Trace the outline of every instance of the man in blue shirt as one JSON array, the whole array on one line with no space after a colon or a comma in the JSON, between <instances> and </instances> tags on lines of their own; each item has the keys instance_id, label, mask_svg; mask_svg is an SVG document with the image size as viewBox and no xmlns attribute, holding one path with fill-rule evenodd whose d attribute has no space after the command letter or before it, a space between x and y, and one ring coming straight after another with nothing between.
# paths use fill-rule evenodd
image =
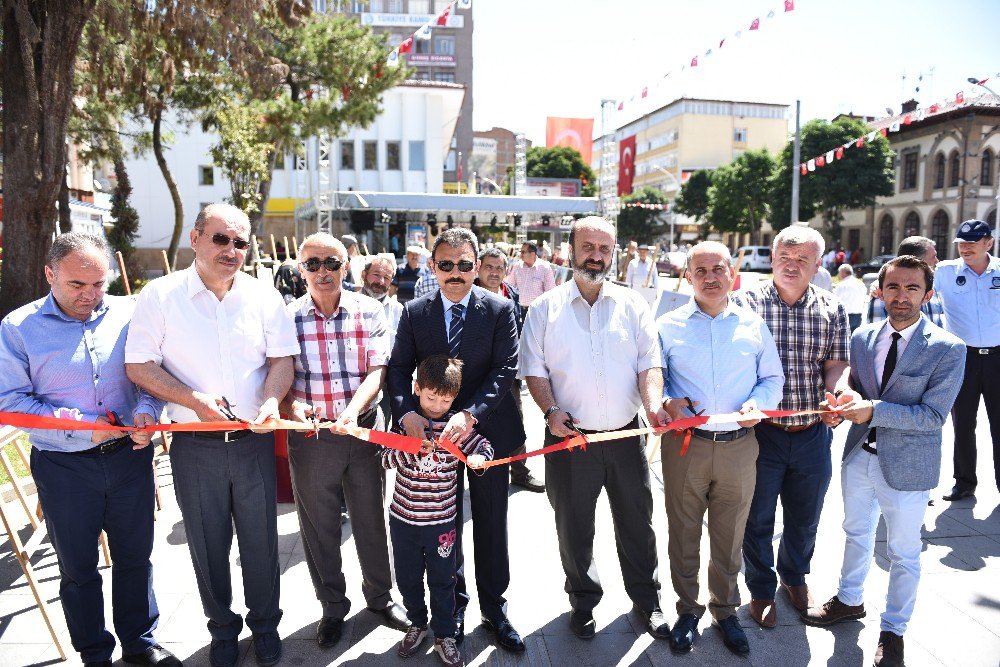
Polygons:
<instances>
[{"instance_id":1,"label":"man in blue shirt","mask_svg":"<svg viewBox=\"0 0 1000 667\"><path fill-rule=\"evenodd\" d=\"M763 416L758 410L776 408L781 400L784 375L773 337L761 317L729 300L728 294L735 277L730 251L720 242L701 242L688 253L686 277L694 290L694 300L667 314L657 322L664 364L664 406L673 421L691 416L696 406L712 414L745 413L748 419L733 422L709 423L694 430L685 452L685 434L673 432L663 437L662 464L669 538L668 549L672 583L677 596L678 619L671 632L671 647L680 653L690 651L705 606L699 603L700 541L706 510L712 555L709 570L710 611L728 649L741 656L750 652L747 638L736 617L736 609L741 605L737 579L741 568L744 531L755 487L758 444L753 428Z\"/></svg>"},{"instance_id":2,"label":"man in blue shirt","mask_svg":"<svg viewBox=\"0 0 1000 667\"><path fill-rule=\"evenodd\" d=\"M124 437L107 431L29 430L32 472L53 545L59 560L61 601L73 645L86 665L110 665L115 639L105 626L102 578L98 571L98 540L102 530L107 533L112 559L112 603L114 626L127 663L168 666L181 664L172 654L156 644L152 636L159 614L152 586L154 484L149 432ZM0 410L106 424L111 413L136 426L155 424L164 404L139 390L127 379L124 368L124 345L135 302L130 298L104 296L110 251L105 240L89 234L68 233L55 238L44 271L52 290L49 295L13 311L0 324Z\"/></svg>"}]
</instances>

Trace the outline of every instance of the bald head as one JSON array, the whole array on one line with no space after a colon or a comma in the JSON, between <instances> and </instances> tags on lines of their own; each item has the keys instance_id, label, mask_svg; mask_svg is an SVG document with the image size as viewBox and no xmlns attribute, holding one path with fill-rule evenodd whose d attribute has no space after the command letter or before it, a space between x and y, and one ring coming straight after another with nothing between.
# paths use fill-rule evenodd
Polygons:
<instances>
[{"instance_id":1,"label":"bald head","mask_svg":"<svg viewBox=\"0 0 1000 667\"><path fill-rule=\"evenodd\" d=\"M587 231L602 232L610 235L613 243L616 238L616 230L613 224L604 218L597 216L588 216L574 221L571 226L569 234L569 242L572 247L575 236L578 232Z\"/></svg>"},{"instance_id":2,"label":"bald head","mask_svg":"<svg viewBox=\"0 0 1000 667\"><path fill-rule=\"evenodd\" d=\"M323 232L319 232L310 235L305 238L300 245L296 256L301 258L308 248L321 248L334 250L340 258L346 260L348 255L346 247L339 239L328 233Z\"/></svg>"}]
</instances>

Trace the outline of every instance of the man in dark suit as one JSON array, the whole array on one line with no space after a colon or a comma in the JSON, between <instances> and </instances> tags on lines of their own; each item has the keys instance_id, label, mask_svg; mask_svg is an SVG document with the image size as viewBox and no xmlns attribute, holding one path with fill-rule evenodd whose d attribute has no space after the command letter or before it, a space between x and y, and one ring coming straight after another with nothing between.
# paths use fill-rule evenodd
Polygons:
<instances>
[{"instance_id":1,"label":"man in dark suit","mask_svg":"<svg viewBox=\"0 0 1000 667\"><path fill-rule=\"evenodd\" d=\"M835 396L828 394L824 406L838 404L841 412L823 417L830 427L845 419L853 423L846 439L841 476L845 508L846 546L837 594L824 604L804 611L801 619L809 625L824 626L865 617L864 583L873 558L879 513L885 517L889 560L889 584L875 659L875 667L903 667L903 636L914 608L920 574L921 532L930 490L939 484L943 425L961 387L966 349L961 340L932 323L920 310L932 298L933 273L926 262L906 254L887 263L879 272L879 297L886 305L889 320L866 325L852 335L850 352L851 370L848 380L839 380Z\"/></svg>"},{"instance_id":2,"label":"man in dark suit","mask_svg":"<svg viewBox=\"0 0 1000 667\"><path fill-rule=\"evenodd\" d=\"M425 439L429 423L418 414L412 394L412 378L415 367L428 356L442 353L464 361L462 387L453 405L458 411L447 423L441 437L460 443L473 428L492 443L497 458L508 456L525 443L523 420L511 391L517 365L518 339L514 302L472 285L479 265L477 238L467 229L453 227L436 238L432 251L433 265L441 290L406 303L390 360L387 381L393 416L408 435ZM524 643L507 618L504 594L510 581L507 537L508 473L506 466L497 466L480 475L469 475L475 548L476 582L483 625L495 634L500 647L513 651L524 651ZM469 598L466 589L462 548L462 502L458 504L456 613L457 639L464 637L464 614Z\"/></svg>"}]
</instances>

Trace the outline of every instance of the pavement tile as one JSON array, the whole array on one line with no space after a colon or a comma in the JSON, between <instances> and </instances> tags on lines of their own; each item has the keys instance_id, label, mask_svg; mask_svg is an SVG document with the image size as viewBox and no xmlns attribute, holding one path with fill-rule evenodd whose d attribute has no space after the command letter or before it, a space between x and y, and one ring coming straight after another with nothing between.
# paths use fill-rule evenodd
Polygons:
<instances>
[{"instance_id":1,"label":"pavement tile","mask_svg":"<svg viewBox=\"0 0 1000 667\"><path fill-rule=\"evenodd\" d=\"M576 667L606 667L610 665L631 665L651 667L654 663L645 651L637 653L633 650L634 645L647 646L646 637L637 637L631 633L606 633L602 632L590 640L581 640L573 636L553 635L545 635L544 640L550 662L554 665L572 665ZM627 655L629 659L627 662L623 660Z\"/></svg>"}]
</instances>

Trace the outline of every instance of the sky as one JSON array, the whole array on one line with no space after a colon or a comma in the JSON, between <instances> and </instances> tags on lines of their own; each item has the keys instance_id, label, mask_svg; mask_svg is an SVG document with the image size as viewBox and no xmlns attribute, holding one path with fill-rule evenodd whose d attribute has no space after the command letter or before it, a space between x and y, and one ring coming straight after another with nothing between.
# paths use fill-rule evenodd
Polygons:
<instances>
[{"instance_id":1,"label":"sky","mask_svg":"<svg viewBox=\"0 0 1000 667\"><path fill-rule=\"evenodd\" d=\"M898 112L901 101L915 97L923 106L981 89L967 82L967 77L992 78L987 84L1000 94L1000 0L794 0L795 10L785 13L782 0L473 0L474 32L474 130L487 130L495 126L526 132L535 145L544 145L546 116L595 117L595 136L600 134L599 112L601 98L625 99L625 109L611 122L617 127L682 96L790 104L789 127L793 129L795 99L802 100L802 121L848 113L883 116L887 106ZM746 29L755 16L761 16L761 28L753 33ZM678 71L699 53L699 67ZM642 87L649 86L649 98L640 101ZM774 19L763 18L773 9Z\"/></svg>"}]
</instances>

